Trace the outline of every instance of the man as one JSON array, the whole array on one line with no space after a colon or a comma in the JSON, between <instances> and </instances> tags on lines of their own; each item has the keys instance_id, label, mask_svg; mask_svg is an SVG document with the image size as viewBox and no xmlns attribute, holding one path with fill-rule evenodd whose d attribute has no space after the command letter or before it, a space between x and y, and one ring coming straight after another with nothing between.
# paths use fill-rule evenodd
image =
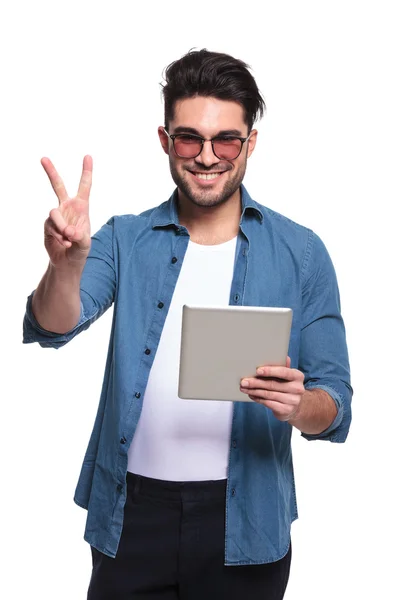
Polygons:
<instances>
[{"instance_id":1,"label":"man","mask_svg":"<svg viewBox=\"0 0 400 600\"><path fill-rule=\"evenodd\" d=\"M334 269L322 241L311 231L253 201L242 184L247 160L255 149L257 134L253 122L263 114L264 102L246 64L227 55L200 50L190 52L167 68L164 89L165 125L157 131L177 188L168 201L138 216L113 217L91 240L88 204L92 174L92 159L86 155L77 197L69 198L61 179L48 158L41 160L60 203L45 222L45 245L51 261L36 291L29 298L24 323L24 341L58 349L87 327L114 303L114 318L100 404L75 495L75 502L88 510L85 538L92 547L93 569L88 595L89 600L234 598L281 599L285 593L291 561L290 527L297 514L290 442L293 425L307 438L344 442L350 426L351 389L345 336ZM240 390L255 402L227 402L185 401L176 397L182 304L286 306L294 310L287 367L264 366L255 377L241 382Z\"/></svg>"}]
</instances>

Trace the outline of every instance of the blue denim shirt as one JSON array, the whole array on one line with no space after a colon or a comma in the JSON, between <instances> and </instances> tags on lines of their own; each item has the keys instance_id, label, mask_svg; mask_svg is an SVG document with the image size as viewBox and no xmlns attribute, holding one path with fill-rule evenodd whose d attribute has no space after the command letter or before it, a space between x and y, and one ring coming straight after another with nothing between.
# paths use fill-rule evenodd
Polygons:
<instances>
[{"instance_id":1,"label":"blue denim shirt","mask_svg":"<svg viewBox=\"0 0 400 600\"><path fill-rule=\"evenodd\" d=\"M33 316L29 297L24 322L24 343L37 342L44 347L60 348L99 317L114 303L112 327L103 385L96 419L73 500L88 511L84 540L105 554L115 558L121 534L126 496L127 453L140 417L145 389L164 323L189 241L188 230L179 224L175 192L166 203L138 215L113 216L92 238L92 247L81 279L81 315L77 326L68 333L60 335L43 330ZM337 403L338 413L332 425L319 435L303 435L307 438L344 442L348 433L351 417L351 388L344 326L340 311L340 301L334 268L322 241L312 231L253 201L242 185L242 211L229 304L236 305L290 307L294 311L289 351L292 367L300 369L305 375L305 387L325 389ZM268 409L258 403L234 402L226 502L225 565L241 565L273 562L284 556L289 547L291 522L297 518L297 510L291 448L292 427L287 423L278 421Z\"/></svg>"}]
</instances>

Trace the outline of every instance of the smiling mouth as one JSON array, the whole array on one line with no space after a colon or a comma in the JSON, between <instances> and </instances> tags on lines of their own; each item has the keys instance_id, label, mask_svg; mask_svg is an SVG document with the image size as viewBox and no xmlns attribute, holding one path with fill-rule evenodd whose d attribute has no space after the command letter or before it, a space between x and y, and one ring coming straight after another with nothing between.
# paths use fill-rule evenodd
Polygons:
<instances>
[{"instance_id":1,"label":"smiling mouth","mask_svg":"<svg viewBox=\"0 0 400 600\"><path fill-rule=\"evenodd\" d=\"M209 173L199 172L190 171L192 175L193 175L197 178L203 180L212 180L216 179L222 175L225 171Z\"/></svg>"}]
</instances>

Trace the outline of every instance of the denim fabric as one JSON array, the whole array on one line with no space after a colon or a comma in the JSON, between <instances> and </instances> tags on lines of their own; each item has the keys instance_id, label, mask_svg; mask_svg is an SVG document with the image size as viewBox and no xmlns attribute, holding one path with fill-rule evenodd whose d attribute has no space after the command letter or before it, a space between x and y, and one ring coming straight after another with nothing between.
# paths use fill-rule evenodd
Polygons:
<instances>
[{"instance_id":1,"label":"denim fabric","mask_svg":"<svg viewBox=\"0 0 400 600\"><path fill-rule=\"evenodd\" d=\"M88 510L85 538L88 543L108 556L116 556L122 528L126 490L127 452L140 416L146 384L189 240L188 230L179 223L175 192L168 201L139 215L114 216L93 236L91 249L81 280L81 315L77 327L62 336L43 330L34 319L29 296L24 321L24 343L37 342L44 347L60 348L97 319L114 303L114 310L109 348L98 411L74 497L75 503ZM314 232L253 201L242 185L242 210L230 299L230 305L290 307L294 312L289 351L292 367L300 369L305 375L305 387L325 389L337 403L338 414L331 426L319 435L302 435L309 440L318 439L344 443L350 426L352 392L344 327L335 272L326 248ZM297 514L291 447L292 427L287 423L278 421L267 408L257 403L234 402L226 502L225 565L256 564L276 561L287 553L290 542L290 527Z\"/></svg>"}]
</instances>

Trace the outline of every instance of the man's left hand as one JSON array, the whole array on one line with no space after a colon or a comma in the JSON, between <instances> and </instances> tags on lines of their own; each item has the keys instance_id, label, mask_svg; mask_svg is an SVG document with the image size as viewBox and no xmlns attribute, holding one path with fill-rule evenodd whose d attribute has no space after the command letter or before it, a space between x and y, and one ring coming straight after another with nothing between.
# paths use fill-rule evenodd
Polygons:
<instances>
[{"instance_id":1,"label":"man's left hand","mask_svg":"<svg viewBox=\"0 0 400 600\"><path fill-rule=\"evenodd\" d=\"M281 421L289 421L296 417L299 410L300 404L302 397L305 392L304 384L304 374L298 370L290 368L290 358L287 356L286 366L263 366L257 369L257 377L242 379L240 388L241 392L248 394L249 398L271 409L275 417Z\"/></svg>"}]
</instances>

